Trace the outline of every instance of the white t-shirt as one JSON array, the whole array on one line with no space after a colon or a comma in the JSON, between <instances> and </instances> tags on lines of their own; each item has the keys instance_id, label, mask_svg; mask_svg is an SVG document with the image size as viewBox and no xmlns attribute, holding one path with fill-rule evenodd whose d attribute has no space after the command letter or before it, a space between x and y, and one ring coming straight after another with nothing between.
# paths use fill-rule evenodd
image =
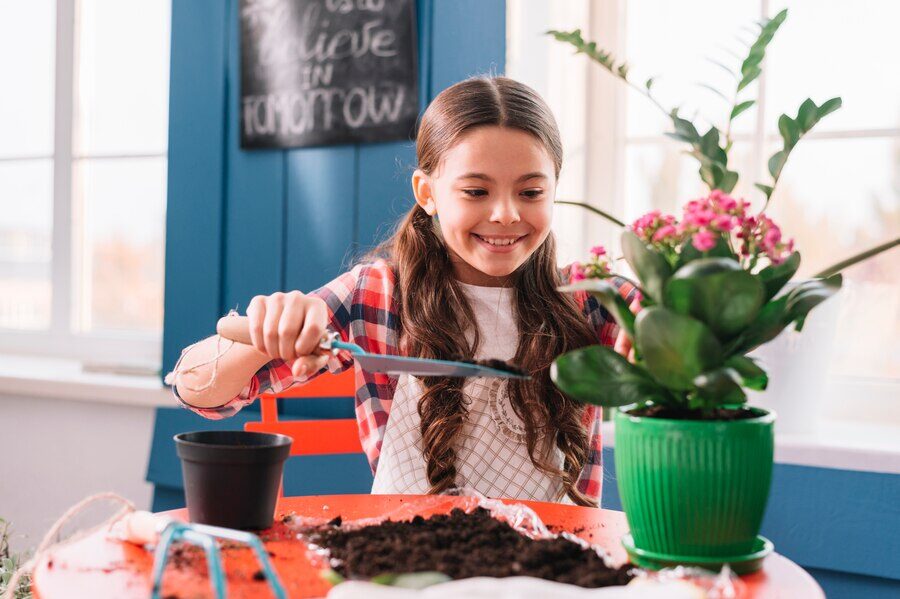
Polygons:
<instances>
[{"instance_id":1,"label":"white t-shirt","mask_svg":"<svg viewBox=\"0 0 900 599\"><path fill-rule=\"evenodd\" d=\"M469 414L456 448L457 487L474 488L485 496L554 501L561 496L562 483L559 478L548 475L534 466L527 451L523 425L510 404L507 389L507 378L467 378L463 388L464 401ZM429 489L423 453L418 403L423 391L421 381L413 376L401 374L396 388L372 490L372 494L426 494ZM518 340L518 333L514 313L512 288L488 287L461 284L474 311L481 338L481 345L474 359L494 358L509 361L515 356ZM552 459L555 467L562 467L562 453L554 445ZM472 331L466 331L470 341Z\"/></svg>"}]
</instances>

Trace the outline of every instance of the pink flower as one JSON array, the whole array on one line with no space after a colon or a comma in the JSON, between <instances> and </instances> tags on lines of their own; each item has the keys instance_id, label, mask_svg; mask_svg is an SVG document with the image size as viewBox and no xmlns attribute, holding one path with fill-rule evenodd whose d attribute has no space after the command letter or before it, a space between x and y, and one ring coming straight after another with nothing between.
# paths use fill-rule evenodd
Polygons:
<instances>
[{"instance_id":1,"label":"pink flower","mask_svg":"<svg viewBox=\"0 0 900 599\"><path fill-rule=\"evenodd\" d=\"M654 233L652 237L652 241L655 242L662 241L672 237L676 236L677 232L676 227L670 224L666 224L660 228Z\"/></svg>"},{"instance_id":2,"label":"pink flower","mask_svg":"<svg viewBox=\"0 0 900 599\"><path fill-rule=\"evenodd\" d=\"M590 253L594 256L599 258L600 257L606 255L607 252L604 246L600 245L596 245L590 249Z\"/></svg>"},{"instance_id":3,"label":"pink flower","mask_svg":"<svg viewBox=\"0 0 900 599\"><path fill-rule=\"evenodd\" d=\"M710 224L717 215L711 210L705 209L697 210L686 213L684 217L684 222L699 227L704 227Z\"/></svg>"},{"instance_id":4,"label":"pink flower","mask_svg":"<svg viewBox=\"0 0 900 599\"><path fill-rule=\"evenodd\" d=\"M715 190L710 194L710 198L718 209L725 212L729 212L735 209L738 205L737 201L720 190Z\"/></svg>"},{"instance_id":5,"label":"pink flower","mask_svg":"<svg viewBox=\"0 0 900 599\"><path fill-rule=\"evenodd\" d=\"M570 272L570 278L571 282L575 282L585 280L586 276L584 267L580 263L576 262L571 265Z\"/></svg>"},{"instance_id":6,"label":"pink flower","mask_svg":"<svg viewBox=\"0 0 900 599\"><path fill-rule=\"evenodd\" d=\"M735 218L733 216L726 214L721 214L712 219L712 226L716 229L720 231L726 232L730 232L734 225Z\"/></svg>"},{"instance_id":7,"label":"pink flower","mask_svg":"<svg viewBox=\"0 0 900 599\"><path fill-rule=\"evenodd\" d=\"M698 250L702 252L706 252L712 249L716 244L716 237L712 232L706 229L703 229L694 234L692 241L693 246Z\"/></svg>"}]
</instances>

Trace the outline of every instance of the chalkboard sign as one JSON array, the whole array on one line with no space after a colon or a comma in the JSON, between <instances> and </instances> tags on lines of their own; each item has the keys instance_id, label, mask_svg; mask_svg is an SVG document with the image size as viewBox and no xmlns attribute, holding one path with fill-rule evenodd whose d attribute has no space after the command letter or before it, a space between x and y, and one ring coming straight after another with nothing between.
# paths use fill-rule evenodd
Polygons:
<instances>
[{"instance_id":1,"label":"chalkboard sign","mask_svg":"<svg viewBox=\"0 0 900 599\"><path fill-rule=\"evenodd\" d=\"M245 148L276 148L407 139L412 136L418 112L417 46L414 7L415 0L240 0L241 35L241 146Z\"/></svg>"}]
</instances>

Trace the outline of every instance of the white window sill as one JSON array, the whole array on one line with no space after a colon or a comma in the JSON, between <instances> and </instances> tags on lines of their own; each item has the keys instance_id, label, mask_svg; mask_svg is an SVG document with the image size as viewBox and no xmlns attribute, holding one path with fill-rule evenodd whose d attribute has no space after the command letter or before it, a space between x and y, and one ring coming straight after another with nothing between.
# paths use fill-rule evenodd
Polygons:
<instances>
[{"instance_id":1,"label":"white window sill","mask_svg":"<svg viewBox=\"0 0 900 599\"><path fill-rule=\"evenodd\" d=\"M900 425L827 419L819 423L816 432L803 434L776 434L775 445L775 463L783 464L893 474L900 474ZM602 426L603 446L614 447L614 427L612 422L604 422Z\"/></svg>"},{"instance_id":2,"label":"white window sill","mask_svg":"<svg viewBox=\"0 0 900 599\"><path fill-rule=\"evenodd\" d=\"M66 359L0 354L0 394L11 397L32 397L94 402L129 406L152 407L173 407L178 405L171 392L156 375L130 375L93 372L85 372L80 362Z\"/></svg>"}]
</instances>

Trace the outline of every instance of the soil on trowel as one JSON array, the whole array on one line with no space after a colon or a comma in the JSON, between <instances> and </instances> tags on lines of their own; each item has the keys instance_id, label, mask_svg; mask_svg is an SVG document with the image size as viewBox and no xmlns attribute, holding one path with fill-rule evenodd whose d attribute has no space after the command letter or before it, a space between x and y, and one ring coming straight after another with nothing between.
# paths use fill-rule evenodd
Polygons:
<instances>
[{"instance_id":1,"label":"soil on trowel","mask_svg":"<svg viewBox=\"0 0 900 599\"><path fill-rule=\"evenodd\" d=\"M598 587L627 584L631 580L630 565L614 568L609 568L595 551L564 538L534 540L518 532L507 523L494 518L482 507L468 514L459 508L445 515L436 515L426 519L418 515L410 521L389 521L353 530L342 529L338 518L321 528L306 534L311 542L328 550L335 570L347 579L368 579L379 575L431 571L441 572L454 579L482 576L496 577L529 576L587 587Z\"/></svg>"},{"instance_id":2,"label":"soil on trowel","mask_svg":"<svg viewBox=\"0 0 900 599\"><path fill-rule=\"evenodd\" d=\"M451 361L467 363L499 370L521 376L526 376L529 374L516 365L499 359L489 359L477 360L465 358L457 355L450 356Z\"/></svg>"}]
</instances>

